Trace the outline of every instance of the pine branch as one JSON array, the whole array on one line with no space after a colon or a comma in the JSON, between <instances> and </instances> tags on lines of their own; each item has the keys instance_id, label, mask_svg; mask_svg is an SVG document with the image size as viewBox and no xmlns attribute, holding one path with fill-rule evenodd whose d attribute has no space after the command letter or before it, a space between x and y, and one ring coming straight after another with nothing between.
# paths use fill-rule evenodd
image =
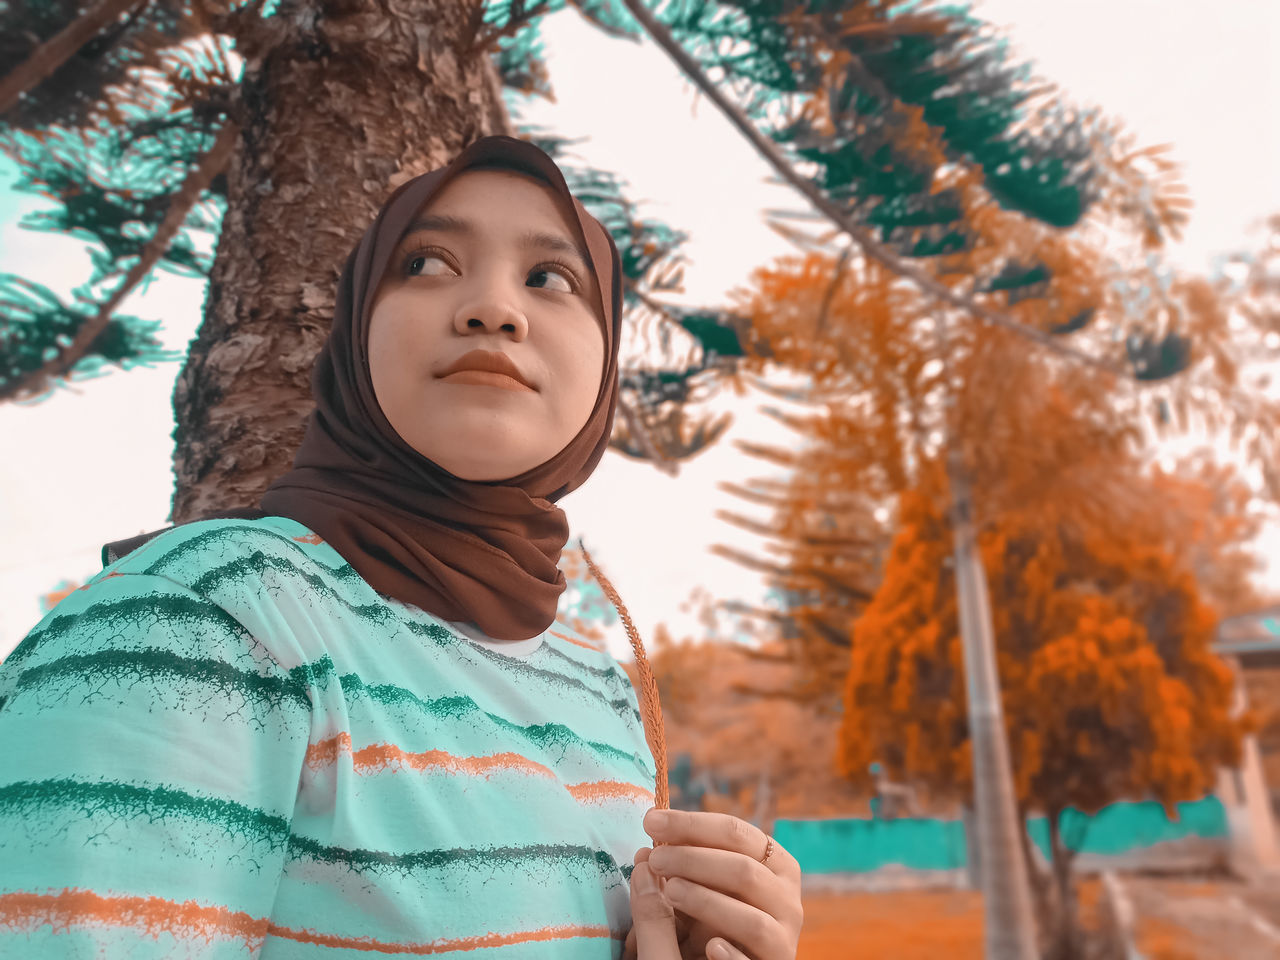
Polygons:
<instances>
[{"instance_id":1,"label":"pine branch","mask_svg":"<svg viewBox=\"0 0 1280 960\"><path fill-rule=\"evenodd\" d=\"M794 571L781 565L765 562L751 556L737 549L714 543L709 549L712 553L730 560L758 572L767 574L781 582L792 576Z\"/></svg>"},{"instance_id":2,"label":"pine branch","mask_svg":"<svg viewBox=\"0 0 1280 960\"><path fill-rule=\"evenodd\" d=\"M751 606L741 601L727 601L722 604L725 611L736 615L769 621L777 625L788 626L793 623L793 619L789 614L765 608ZM755 659L765 659L791 663L794 658L788 653L771 653L767 654L757 651L749 654L751 648L743 647L740 652Z\"/></svg>"},{"instance_id":3,"label":"pine branch","mask_svg":"<svg viewBox=\"0 0 1280 960\"><path fill-rule=\"evenodd\" d=\"M774 690L768 690L755 687L743 682L737 681L729 684L729 690L735 694L762 699L783 700L797 703L806 706L811 704L811 697L807 691L786 689Z\"/></svg>"},{"instance_id":4,"label":"pine branch","mask_svg":"<svg viewBox=\"0 0 1280 960\"><path fill-rule=\"evenodd\" d=\"M860 537L854 537L844 534L826 534L814 532L790 533L779 529L772 525L723 510L715 510L715 517L747 531L766 537L784 537L790 541L807 545L814 548L830 547L845 550L850 548L873 549L876 545L873 541Z\"/></svg>"},{"instance_id":5,"label":"pine branch","mask_svg":"<svg viewBox=\"0 0 1280 960\"><path fill-rule=\"evenodd\" d=\"M676 462L667 458L657 446L651 435L631 406L619 395L617 403L618 410L622 415L632 436L659 469L673 477L678 474L678 466Z\"/></svg>"},{"instance_id":6,"label":"pine branch","mask_svg":"<svg viewBox=\"0 0 1280 960\"><path fill-rule=\"evenodd\" d=\"M795 452L784 448L765 445L737 439L735 446L744 453L785 468L794 468L799 458Z\"/></svg>"},{"instance_id":7,"label":"pine branch","mask_svg":"<svg viewBox=\"0 0 1280 960\"><path fill-rule=\"evenodd\" d=\"M229 121L222 128L213 146L186 179L173 198L163 220L120 285L99 308L95 316L84 323L70 344L47 364L26 374L6 391L9 398L21 397L25 393L37 393L49 379L66 376L83 357L108 324L117 306L151 270L164 254L173 238L181 228L188 214L216 176L224 170L239 136L239 126Z\"/></svg>"},{"instance_id":8,"label":"pine branch","mask_svg":"<svg viewBox=\"0 0 1280 960\"><path fill-rule=\"evenodd\" d=\"M789 653L760 650L743 645L738 652L742 657L750 660L781 665L792 665L795 657Z\"/></svg>"},{"instance_id":9,"label":"pine branch","mask_svg":"<svg viewBox=\"0 0 1280 960\"><path fill-rule=\"evenodd\" d=\"M468 57L478 53L496 49L499 39L512 37L536 17L548 12L550 5L549 0L540 0L527 10L522 0L513 0L510 6L510 16L503 26L483 29L483 14L486 8L485 0L476 0L476 6L473 12L473 18L466 32L470 39L463 51L464 56Z\"/></svg>"},{"instance_id":10,"label":"pine branch","mask_svg":"<svg viewBox=\"0 0 1280 960\"><path fill-rule=\"evenodd\" d=\"M847 500L851 497L858 498L850 489L833 488L828 484L820 482L804 482L802 473L787 479L764 477L752 478L748 482L761 489L756 491L725 481L718 483L717 488L743 497L766 506L784 507L792 503L796 496L817 497L824 501L836 498ZM768 498L768 491L776 493L778 498Z\"/></svg>"},{"instance_id":11,"label":"pine branch","mask_svg":"<svg viewBox=\"0 0 1280 960\"><path fill-rule=\"evenodd\" d=\"M23 95L32 90L51 75L107 26L116 23L122 15L147 4L151 0L101 0L98 4L34 50L28 58L0 79L0 116L9 111Z\"/></svg>"},{"instance_id":12,"label":"pine branch","mask_svg":"<svg viewBox=\"0 0 1280 960\"><path fill-rule=\"evenodd\" d=\"M811 392L808 387L796 388L784 388L768 382L765 378L753 375L750 379L752 386L774 397L796 403L812 406L816 405L812 399Z\"/></svg>"},{"instance_id":13,"label":"pine branch","mask_svg":"<svg viewBox=\"0 0 1280 960\"><path fill-rule=\"evenodd\" d=\"M852 647L852 642L848 630L835 628L821 619L816 617L807 618L808 625L817 629L826 641L835 647L847 649ZM864 598L869 601L872 596L867 593Z\"/></svg>"},{"instance_id":14,"label":"pine branch","mask_svg":"<svg viewBox=\"0 0 1280 960\"><path fill-rule=\"evenodd\" d=\"M696 62L673 38L667 28L657 21L640 0L622 0L629 11L705 95L712 100L755 149L780 175L859 245L865 255L915 283L920 289L991 324L1008 330L1054 352L1124 380L1132 378L1121 368L1057 341L1054 337L977 303L971 296L953 291L910 264L873 239L870 233L857 223L807 178L798 173L772 142L758 132L742 111L727 99Z\"/></svg>"},{"instance_id":15,"label":"pine branch","mask_svg":"<svg viewBox=\"0 0 1280 960\"><path fill-rule=\"evenodd\" d=\"M834 269L832 277L824 293L815 327L815 335L821 335L825 327L830 303L845 270L853 245L849 244L844 247Z\"/></svg>"},{"instance_id":16,"label":"pine branch","mask_svg":"<svg viewBox=\"0 0 1280 960\"><path fill-rule=\"evenodd\" d=\"M788 566L767 562L751 556L740 550L715 543L708 549L713 553L756 571L771 576L774 584L780 586L787 584L808 583L831 590L838 596L843 596L859 602L868 602L872 597L872 592L852 585L811 566L794 565Z\"/></svg>"},{"instance_id":17,"label":"pine branch","mask_svg":"<svg viewBox=\"0 0 1280 960\"><path fill-rule=\"evenodd\" d=\"M791 498L785 494L780 496L772 496L758 491L754 491L728 481L723 481L716 484L719 490L735 495L758 505L780 509L790 506Z\"/></svg>"}]
</instances>

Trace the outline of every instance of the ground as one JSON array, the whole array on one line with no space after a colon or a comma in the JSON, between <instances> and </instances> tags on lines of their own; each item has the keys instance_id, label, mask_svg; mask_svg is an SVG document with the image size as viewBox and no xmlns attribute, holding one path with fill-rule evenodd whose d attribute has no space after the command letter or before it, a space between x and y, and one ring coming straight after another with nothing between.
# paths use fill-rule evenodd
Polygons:
<instances>
[{"instance_id":1,"label":"ground","mask_svg":"<svg viewBox=\"0 0 1280 960\"><path fill-rule=\"evenodd\" d=\"M797 960L982 960L982 900L975 891L937 890L887 893L815 894L804 897L805 922ZM1277 960L1280 956L1280 882L1253 885L1227 880L1187 880L1124 876L1120 881L1134 904L1138 948L1144 960ZM1097 898L1098 884L1087 880L1080 895L1087 905Z\"/></svg>"},{"instance_id":2,"label":"ground","mask_svg":"<svg viewBox=\"0 0 1280 960\"><path fill-rule=\"evenodd\" d=\"M1280 956L1280 881L1267 886L1225 882L1148 879L1126 880L1138 918L1143 953L1151 960L1277 960Z\"/></svg>"}]
</instances>

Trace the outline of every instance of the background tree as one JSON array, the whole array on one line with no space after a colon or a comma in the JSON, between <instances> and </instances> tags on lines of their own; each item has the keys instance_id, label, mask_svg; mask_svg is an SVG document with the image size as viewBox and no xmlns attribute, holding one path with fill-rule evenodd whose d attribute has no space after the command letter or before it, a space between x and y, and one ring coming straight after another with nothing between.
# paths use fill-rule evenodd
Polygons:
<instances>
[{"instance_id":1,"label":"background tree","mask_svg":"<svg viewBox=\"0 0 1280 960\"><path fill-rule=\"evenodd\" d=\"M1152 475L1126 441L1126 427L1098 418L1077 378L1056 378L1026 361L1033 374L1017 377L1019 400L991 422L977 487L999 480L982 502L979 541L991 591L1001 688L1020 811L1043 810L1049 821L1057 893L1052 956L1076 956L1078 930L1070 868L1073 851L1062 839L1061 816L1069 806L1091 813L1111 802L1155 797L1168 807L1211 791L1219 766L1235 764L1244 722L1231 717L1232 673L1211 651L1218 616L1193 579L1196 551L1233 555L1242 544L1231 538L1210 545L1195 530L1194 479ZM838 760L847 777L866 783L866 764L878 758L896 774L924 784L934 797L963 797L971 782L969 728L953 578L945 470L937 459L921 464L919 484L899 495L898 529L879 590L854 628ZM1033 448L1024 432L1040 437L1041 458L1028 470L1010 466L1019 451ZM989 373L1017 363L1017 350L1006 343L987 358ZM1084 468L1092 483L1073 482L1070 475ZM1179 486L1178 497L1165 493L1171 481Z\"/></svg>"},{"instance_id":2,"label":"background tree","mask_svg":"<svg viewBox=\"0 0 1280 960\"><path fill-rule=\"evenodd\" d=\"M1227 421L1244 439L1263 428L1276 409L1265 393L1265 363L1250 368L1243 355L1251 348L1269 360L1275 338L1264 311L1253 309L1222 282L1192 278L1171 282L1195 307L1196 327L1207 357L1190 371L1200 386L1166 380L1136 391L1103 369L1030 356L1004 332L954 325L945 347L937 338L929 309L876 264L855 259L850 270L815 252L756 274L757 289L746 296L754 334L779 343L769 362L813 374L807 390L795 390L788 399L816 398L827 406L822 414L786 419L809 440L803 453L743 446L793 469L794 494L779 499L773 524L760 524L790 552L790 566L804 573L816 560L804 535L795 531L793 515L823 496L842 503L862 501L860 520L841 534L867 542L901 524L899 499L920 486L946 455L947 438L955 438L976 492L976 516L988 530L1008 508L1036 511L1043 504L1070 503L1084 517L1105 516L1133 526L1156 495L1165 517L1179 517L1177 526L1147 526L1146 542L1163 544L1205 580L1205 593L1228 609L1249 608L1256 598L1250 578L1258 563L1250 548L1262 507L1274 510L1273 485L1265 481L1270 466L1247 439L1235 450L1265 480L1250 487L1205 456L1139 491L1116 463L1137 471L1156 456L1160 437L1185 437L1198 428L1210 437ZM935 601L938 564L952 562L945 538L919 573ZM863 581L884 557L845 553L845 568ZM1128 308L1129 280L1112 288L1121 292L1112 309L1121 317ZM846 614L840 603L818 594L815 604L835 617ZM1057 936L1070 947L1072 913L1066 911ZM1070 423L1091 427L1072 444L1063 428ZM865 785L866 755L848 763ZM1035 298L1012 305L1034 317ZM814 644L836 646L815 631L809 635ZM846 642L858 657L856 629ZM954 680L962 683L957 645ZM964 701L947 709L963 714ZM993 608L1003 602L993 589ZM844 679L840 669L828 683Z\"/></svg>"}]
</instances>

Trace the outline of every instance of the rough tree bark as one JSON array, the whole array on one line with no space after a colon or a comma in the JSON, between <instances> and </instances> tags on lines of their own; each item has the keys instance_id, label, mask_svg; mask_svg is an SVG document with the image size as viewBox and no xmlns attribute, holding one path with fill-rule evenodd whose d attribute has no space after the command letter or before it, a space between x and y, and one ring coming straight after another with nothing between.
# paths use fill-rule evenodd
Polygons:
<instances>
[{"instance_id":1,"label":"rough tree bark","mask_svg":"<svg viewBox=\"0 0 1280 960\"><path fill-rule=\"evenodd\" d=\"M491 55L483 51L465 61L458 53L471 41L471 5L445 0L351 0L343 4L293 5L236 42L246 62L237 115L243 131L228 170L228 203L211 274L204 318L175 389L175 490L170 521L178 524L215 510L254 505L273 479L289 469L312 404L309 379L312 364L332 321L336 282L345 258L388 194L404 180L445 163L477 137L511 133Z\"/></svg>"}]
</instances>

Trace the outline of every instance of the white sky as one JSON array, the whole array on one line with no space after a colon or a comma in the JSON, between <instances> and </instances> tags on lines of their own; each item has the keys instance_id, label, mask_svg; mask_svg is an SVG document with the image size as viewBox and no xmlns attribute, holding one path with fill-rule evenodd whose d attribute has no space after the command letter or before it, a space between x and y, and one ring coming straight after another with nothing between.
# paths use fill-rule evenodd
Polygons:
<instances>
[{"instance_id":1,"label":"white sky","mask_svg":"<svg viewBox=\"0 0 1280 960\"><path fill-rule=\"evenodd\" d=\"M1057 84L1071 101L1122 119L1140 147L1170 142L1196 205L1184 241L1168 252L1178 267L1208 273L1213 256L1259 245L1261 218L1280 209L1280 5L1273 0L1228 0L1211 8L1184 0L983 0L974 9L1011 37L1014 60L1032 59L1038 76ZM640 211L690 233L684 295L671 295L672 302L701 306L723 304L754 268L795 250L764 225L763 208L805 209L794 192L765 182L771 171L717 110L693 86L649 39L640 45L608 38L568 8L545 21L543 42L558 103L534 102L524 119L572 139L589 137L572 149L579 159L620 176ZM67 388L41 404L0 406L0 659L41 617L37 598L65 579L81 581L98 570L101 543L164 526L172 490L172 390L180 364L116 372ZM563 500L575 543L579 534L621 594L644 640L650 641L657 623L666 622L677 636L702 634L694 612L679 609L698 585L718 598L762 601L762 578L708 551L716 541L763 555L763 541L713 517L717 508L765 518L757 509L715 489L716 482L777 474L775 468L734 451L733 438L786 444L792 434L755 410L760 402L778 402L760 395L722 398L710 408L735 410L735 422L717 447L684 466L676 480L610 453L586 485ZM47 204L10 190L15 168L0 164L0 270L39 281L65 296L90 274L81 243L15 228L22 215ZM166 346L184 350L199 324L204 284L163 274L121 309L164 321ZM608 631L614 654L629 658L629 644L620 622ZM1268 554L1280 554L1280 537L1265 543ZM1269 583L1280 584L1280 564L1273 564Z\"/></svg>"}]
</instances>

